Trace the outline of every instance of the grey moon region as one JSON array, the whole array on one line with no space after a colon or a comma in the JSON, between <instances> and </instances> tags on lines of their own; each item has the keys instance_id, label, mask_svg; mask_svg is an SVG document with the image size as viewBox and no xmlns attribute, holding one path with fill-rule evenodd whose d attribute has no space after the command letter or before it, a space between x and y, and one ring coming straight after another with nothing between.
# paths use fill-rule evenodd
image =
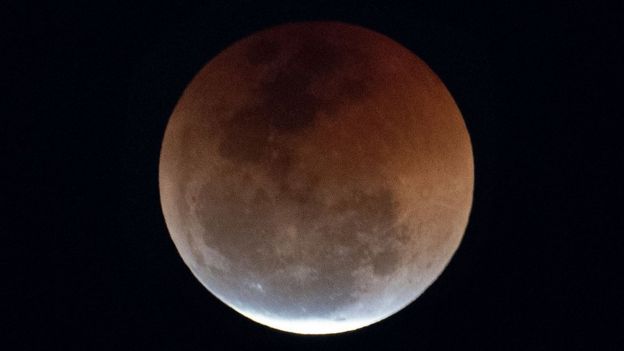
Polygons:
<instances>
[{"instance_id":1,"label":"grey moon region","mask_svg":"<svg viewBox=\"0 0 624 351\"><path fill-rule=\"evenodd\" d=\"M474 177L472 150L469 135L460 111L444 84L422 60L392 39L362 27L332 22L308 22L283 25L257 32L231 45L206 64L188 85L174 109L167 126L160 155L159 182L162 208L169 231L179 253L196 278L222 302L254 321L284 331L303 334L331 334L357 329L387 318L412 302L441 274L459 245L467 224L472 201Z\"/></svg>"}]
</instances>

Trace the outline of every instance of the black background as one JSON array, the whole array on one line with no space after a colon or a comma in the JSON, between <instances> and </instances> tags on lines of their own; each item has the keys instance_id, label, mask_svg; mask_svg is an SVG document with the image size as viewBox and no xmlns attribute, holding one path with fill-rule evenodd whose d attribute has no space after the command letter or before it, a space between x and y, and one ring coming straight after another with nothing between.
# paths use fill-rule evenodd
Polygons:
<instances>
[{"instance_id":1,"label":"black background","mask_svg":"<svg viewBox=\"0 0 624 351\"><path fill-rule=\"evenodd\" d=\"M23 349L41 343L47 349L64 349L71 345L84 349L272 349L419 349L615 349L623 347L622 292L618 287L622 228L622 186L618 166L623 162L620 126L624 86L621 26L624 16L623 6L586 1L547 2L412 2L396 6L382 1L322 1L291 4L284 2L224 1L191 5L151 3L97 2L30 6L15 2L6 7L9 15L7 76L3 83L13 93L6 103L17 111L2 136L7 149L14 157L5 190L12 202L7 227L15 223L21 232L10 245L9 257L24 262L35 239L46 245L40 257L53 272L43 275L40 264L23 264L14 285L28 301L5 314L20 333L9 332ZM167 120L185 85L207 61L231 43L262 28L300 20L336 20L361 25L390 36L423 58L447 85L464 115L473 143L476 166L476 183L473 209L463 243L444 273L419 299L389 319L357 331L333 336L300 336L272 330L248 320L226 307L201 286L182 262L166 230L159 203L157 170L160 144Z\"/></svg>"}]
</instances>

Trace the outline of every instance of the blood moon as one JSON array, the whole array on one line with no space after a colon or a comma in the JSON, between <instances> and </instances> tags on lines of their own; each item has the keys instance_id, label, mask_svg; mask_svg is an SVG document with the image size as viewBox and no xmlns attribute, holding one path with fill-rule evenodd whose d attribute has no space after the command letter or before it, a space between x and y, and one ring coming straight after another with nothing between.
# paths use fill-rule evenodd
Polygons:
<instances>
[{"instance_id":1,"label":"blood moon","mask_svg":"<svg viewBox=\"0 0 624 351\"><path fill-rule=\"evenodd\" d=\"M161 202L168 229L178 251L197 279L221 301L252 320L285 331L307 334L338 333L363 327L388 317L412 302L438 277L457 248L467 225L473 190L473 161L470 139L460 111L445 86L424 62L398 43L381 34L356 26L331 22L308 22L284 25L261 31L234 43L208 62L186 88L169 120L162 145L159 172Z\"/></svg>"}]
</instances>

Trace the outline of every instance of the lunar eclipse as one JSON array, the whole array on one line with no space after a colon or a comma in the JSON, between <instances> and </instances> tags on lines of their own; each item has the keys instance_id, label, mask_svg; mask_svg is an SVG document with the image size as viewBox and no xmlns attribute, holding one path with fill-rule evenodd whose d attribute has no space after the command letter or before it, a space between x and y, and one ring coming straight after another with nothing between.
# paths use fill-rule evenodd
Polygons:
<instances>
[{"instance_id":1,"label":"lunar eclipse","mask_svg":"<svg viewBox=\"0 0 624 351\"><path fill-rule=\"evenodd\" d=\"M288 24L257 32L229 46L206 64L185 89L168 122L161 148L159 178L162 208L169 232L180 254L197 279L221 301L252 320L280 330L303 334L326 334L350 331L382 320L413 302L441 274L459 245L467 224L473 196L474 172L471 142L462 115L447 88L431 69L412 52L386 36L361 27L333 22L307 22Z\"/></svg>"}]
</instances>

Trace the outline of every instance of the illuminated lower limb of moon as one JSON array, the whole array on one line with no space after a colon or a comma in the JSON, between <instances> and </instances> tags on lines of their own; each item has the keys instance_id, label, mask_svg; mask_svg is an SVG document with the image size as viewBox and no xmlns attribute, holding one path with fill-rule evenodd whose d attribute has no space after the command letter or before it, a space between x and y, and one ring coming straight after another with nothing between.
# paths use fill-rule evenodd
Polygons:
<instances>
[{"instance_id":1,"label":"illuminated lower limb of moon","mask_svg":"<svg viewBox=\"0 0 624 351\"><path fill-rule=\"evenodd\" d=\"M302 334L326 334L353 330L384 319L412 302L440 275L461 241L470 211L473 187L473 162L470 140L462 116L446 87L422 60L393 40L364 28L337 23L313 22L280 26L253 34L222 51L199 72L182 95L168 123L163 142L159 169L161 201L167 225L178 251L197 279L222 301L248 318L274 328Z\"/></svg>"}]
</instances>

